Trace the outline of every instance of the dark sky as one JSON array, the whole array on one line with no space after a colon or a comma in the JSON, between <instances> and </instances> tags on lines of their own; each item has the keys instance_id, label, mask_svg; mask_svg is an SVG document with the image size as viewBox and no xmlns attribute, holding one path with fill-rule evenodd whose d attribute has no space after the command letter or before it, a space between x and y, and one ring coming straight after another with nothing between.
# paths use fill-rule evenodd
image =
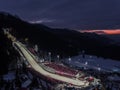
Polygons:
<instances>
[{"instance_id":1,"label":"dark sky","mask_svg":"<svg viewBox=\"0 0 120 90\"><path fill-rule=\"evenodd\" d=\"M18 15L21 18L27 21L30 21L39 23L43 23L49 26L55 27L72 28L76 29L89 28L97 28L118 27L120 26L120 0L0 0L0 11L4 11L9 12L9 13Z\"/></svg>"}]
</instances>

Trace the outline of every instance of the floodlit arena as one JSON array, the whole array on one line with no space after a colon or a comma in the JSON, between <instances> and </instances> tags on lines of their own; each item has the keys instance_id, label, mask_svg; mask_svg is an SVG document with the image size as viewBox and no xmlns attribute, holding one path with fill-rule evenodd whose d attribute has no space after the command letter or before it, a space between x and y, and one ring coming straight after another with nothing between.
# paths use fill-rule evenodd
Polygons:
<instances>
[{"instance_id":1,"label":"floodlit arena","mask_svg":"<svg viewBox=\"0 0 120 90\"><path fill-rule=\"evenodd\" d=\"M54 82L54 80L60 82L60 85L62 82L64 86L65 84L66 88L67 86L70 87L68 86L72 87L71 86L75 88L86 88L91 86L96 83L97 84L99 84L95 82L99 82L99 80L94 78L95 77L88 76L83 73L83 72L76 70L70 68L64 65L58 63L46 62L38 62L38 60L37 60L35 55L30 52L24 45L19 42L14 42L14 46L18 49L19 53L21 53L21 56L25 58L25 59L29 64L29 68L31 68L36 72L45 77L50 78L49 80L53 80Z\"/></svg>"},{"instance_id":2,"label":"floodlit arena","mask_svg":"<svg viewBox=\"0 0 120 90\"><path fill-rule=\"evenodd\" d=\"M12 40L13 42L13 47L18 51L20 55L23 59L27 67L32 70L32 71L37 73L38 76L39 74L42 78L42 76L48 80L52 81L53 82L57 82L57 84L58 88L61 84L64 87L69 88L67 87L71 88L69 87L76 88L91 88L92 86L96 86L100 84L100 80L93 77L89 75L87 75L81 71L73 69L73 68L68 67L61 63L50 62L46 61L48 62L41 60L39 60L38 56L35 54L34 49L30 49L20 42L16 40Z\"/></svg>"}]
</instances>

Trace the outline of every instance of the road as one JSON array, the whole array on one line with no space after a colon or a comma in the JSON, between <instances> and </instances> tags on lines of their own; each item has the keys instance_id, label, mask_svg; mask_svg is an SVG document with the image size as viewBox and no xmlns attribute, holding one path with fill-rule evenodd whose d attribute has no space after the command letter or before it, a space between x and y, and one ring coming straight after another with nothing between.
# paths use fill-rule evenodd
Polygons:
<instances>
[{"instance_id":1,"label":"road","mask_svg":"<svg viewBox=\"0 0 120 90\"><path fill-rule=\"evenodd\" d=\"M31 53L30 55L30 53L26 47L19 42L16 41L12 43L14 44L18 47L16 48L20 48L18 49L22 51L19 52L23 52L22 53L25 57L26 59L34 70L43 75L50 78L64 82L69 83L76 86L81 87L87 87L89 84L89 82L85 81L80 81L80 80L67 77L62 76L48 72L41 67L34 59L32 55Z\"/></svg>"}]
</instances>

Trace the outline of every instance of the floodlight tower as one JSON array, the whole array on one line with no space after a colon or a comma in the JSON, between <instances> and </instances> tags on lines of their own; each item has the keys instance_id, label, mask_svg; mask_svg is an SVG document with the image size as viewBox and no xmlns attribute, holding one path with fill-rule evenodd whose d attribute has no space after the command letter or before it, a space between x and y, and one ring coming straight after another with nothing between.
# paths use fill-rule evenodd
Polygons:
<instances>
[{"instance_id":1,"label":"floodlight tower","mask_svg":"<svg viewBox=\"0 0 120 90\"><path fill-rule=\"evenodd\" d=\"M49 58L49 62L51 62L51 52L48 52Z\"/></svg>"}]
</instances>

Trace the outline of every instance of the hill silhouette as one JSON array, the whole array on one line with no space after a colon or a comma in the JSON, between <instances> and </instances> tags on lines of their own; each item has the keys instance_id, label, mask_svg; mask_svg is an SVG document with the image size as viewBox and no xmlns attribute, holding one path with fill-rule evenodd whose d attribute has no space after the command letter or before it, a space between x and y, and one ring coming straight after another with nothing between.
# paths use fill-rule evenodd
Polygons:
<instances>
[{"instance_id":1,"label":"hill silhouette","mask_svg":"<svg viewBox=\"0 0 120 90\"><path fill-rule=\"evenodd\" d=\"M40 50L51 52L56 55L59 54L63 57L76 55L84 49L86 54L91 54L104 57L106 58L110 58L120 60L120 55L119 57L120 50L120 46L118 45L112 40L104 36L95 34L96 33L81 33L74 30L64 29L51 28L41 24L32 24L22 20L17 16L12 15L8 13L2 12L0 12L0 45L1 47L0 52L2 56L1 57L3 58L2 63L6 64L6 61L8 64L10 60L11 62L11 58L12 56L12 59L15 58L15 53L12 53L11 56L10 56L7 55L6 51L10 49L11 52L13 48L10 41L5 37L3 33L2 28L11 28L10 33L14 35L19 40L23 42L24 43L25 38L28 38L28 43L33 45L36 44L38 45ZM1 67L0 68L1 68L5 65L1 66L0 64Z\"/></svg>"}]
</instances>

